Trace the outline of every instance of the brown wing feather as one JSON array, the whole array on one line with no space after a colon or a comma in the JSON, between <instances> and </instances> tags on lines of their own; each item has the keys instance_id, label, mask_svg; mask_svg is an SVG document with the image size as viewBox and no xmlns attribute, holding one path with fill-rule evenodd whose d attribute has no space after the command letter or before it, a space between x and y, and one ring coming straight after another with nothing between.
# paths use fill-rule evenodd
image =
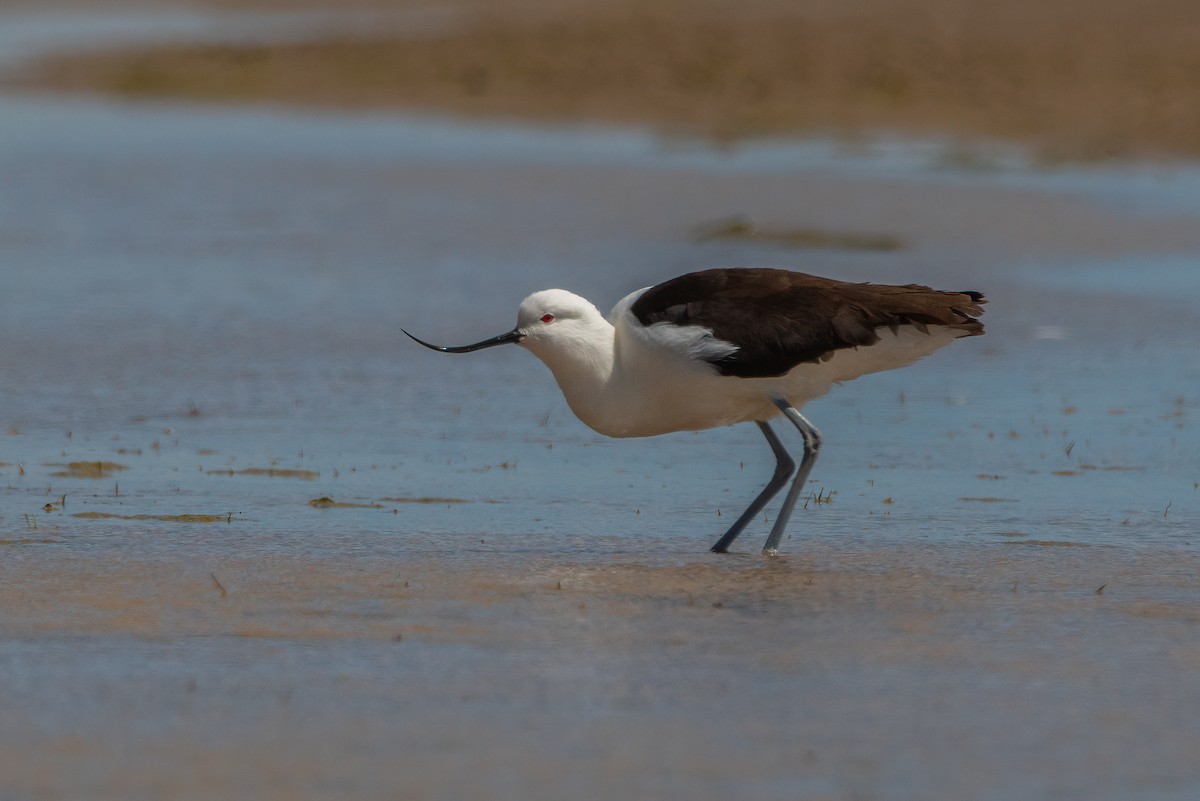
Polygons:
<instances>
[{"instance_id":1,"label":"brown wing feather","mask_svg":"<svg viewBox=\"0 0 1200 801\"><path fill-rule=\"evenodd\" d=\"M844 282L785 270L756 268L752 269L715 269L684 275L651 288L638 298L630 310L643 325L662 323L699 326L710 329L715 337L738 346L739 351L714 363L722 374L743 377L765 377L783 375L799 363L819 361L838 349L868 346L879 341L878 328L912 326L927 333L929 326L947 326L960 330L963 337L983 334L984 327L975 317L983 313L984 296L977 292L945 292L914 284L900 286Z\"/></svg>"}]
</instances>

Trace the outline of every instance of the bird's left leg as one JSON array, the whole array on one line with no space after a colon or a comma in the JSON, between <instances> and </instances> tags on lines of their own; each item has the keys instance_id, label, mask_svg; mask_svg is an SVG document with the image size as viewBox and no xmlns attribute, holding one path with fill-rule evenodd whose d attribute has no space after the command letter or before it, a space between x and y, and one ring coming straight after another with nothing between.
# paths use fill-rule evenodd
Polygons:
<instances>
[{"instance_id":1,"label":"bird's left leg","mask_svg":"<svg viewBox=\"0 0 1200 801\"><path fill-rule=\"evenodd\" d=\"M775 403L791 423L799 430L804 442L803 456L788 493L785 498L763 549L763 554L772 554L776 552L795 505L818 455L822 442L821 432L785 399L774 399Z\"/></svg>"},{"instance_id":2,"label":"bird's left leg","mask_svg":"<svg viewBox=\"0 0 1200 801\"><path fill-rule=\"evenodd\" d=\"M760 493L727 531L710 550L715 553L726 553L730 544L737 538L745 527L782 488L795 468L795 463L775 433L766 421L756 421L776 457L777 463L772 478Z\"/></svg>"}]
</instances>

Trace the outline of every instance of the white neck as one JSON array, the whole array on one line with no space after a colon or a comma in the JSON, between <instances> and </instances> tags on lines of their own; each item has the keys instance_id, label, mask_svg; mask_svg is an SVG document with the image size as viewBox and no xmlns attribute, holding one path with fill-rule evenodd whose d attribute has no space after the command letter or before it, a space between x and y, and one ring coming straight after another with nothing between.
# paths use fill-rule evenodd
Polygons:
<instances>
[{"instance_id":1,"label":"white neck","mask_svg":"<svg viewBox=\"0 0 1200 801\"><path fill-rule=\"evenodd\" d=\"M561 337L556 337L553 342L530 342L522 344L547 365L553 374L569 406L579 419L598 432L612 435L614 407L604 399L610 393L615 361L614 343L616 330L606 319L598 316Z\"/></svg>"}]
</instances>

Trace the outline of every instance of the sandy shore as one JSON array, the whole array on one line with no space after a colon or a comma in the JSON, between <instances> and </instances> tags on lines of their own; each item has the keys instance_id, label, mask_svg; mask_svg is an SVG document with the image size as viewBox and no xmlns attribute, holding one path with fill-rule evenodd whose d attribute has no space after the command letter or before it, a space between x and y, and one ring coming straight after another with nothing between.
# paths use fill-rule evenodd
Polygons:
<instances>
[{"instance_id":1,"label":"sandy shore","mask_svg":"<svg viewBox=\"0 0 1200 801\"><path fill-rule=\"evenodd\" d=\"M486 3L458 2L461 25L417 37L395 35L262 46L166 45L114 52L65 54L42 63L25 80L41 87L114 93L130 97L277 102L325 106L440 109L462 114L641 123L719 137L765 134L892 132L1014 139L1032 144L1049 158L1087 158L1154 153L1200 153L1200 48L1200 5L1174 0L1137 4L1072 0L962 3L945 0L865 0L849 5L829 0L797 6L772 0L624 3L581 2L562 4L527 2L498 13ZM407 0L379 1L371 7L412 8ZM252 5L238 2L220 2L222 9ZM297 3L266 3L266 8L295 7Z\"/></svg>"},{"instance_id":2,"label":"sandy shore","mask_svg":"<svg viewBox=\"0 0 1200 801\"><path fill-rule=\"evenodd\" d=\"M361 798L396 795L412 798L664 797L677 788L698 799L730 797L830 799L947 796L990 799L988 787L1038 798L1082 798L1081 788L1108 789L1090 797L1183 798L1194 735L1194 696L1182 678L1200 666L1195 603L1143 597L1148 584L1190 593L1196 557L1121 554L1110 549L998 546L989 557L938 558L920 547L849 553L843 545L809 547L804 557L693 562L645 555L604 565L495 555L483 566L457 558L374 564L361 558L225 558L200 564L122 559L22 559L21 569L1 568L0 601L22 614L1 626L4 657L20 683L1 726L0 766L15 797L200 798ZM32 671L39 654L51 663Z\"/></svg>"}]
</instances>

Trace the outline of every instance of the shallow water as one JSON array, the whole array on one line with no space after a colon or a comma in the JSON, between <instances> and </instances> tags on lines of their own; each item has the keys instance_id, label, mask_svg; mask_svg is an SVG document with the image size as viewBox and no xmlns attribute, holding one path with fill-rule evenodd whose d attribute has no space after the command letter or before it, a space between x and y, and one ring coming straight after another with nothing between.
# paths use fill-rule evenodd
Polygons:
<instances>
[{"instance_id":1,"label":"shallow water","mask_svg":"<svg viewBox=\"0 0 1200 801\"><path fill-rule=\"evenodd\" d=\"M4 797L598 797L1194 799L1200 790L1197 672L1200 358L1194 346L1200 229L1194 168L957 171L920 147L854 155L823 144L712 150L633 133L472 125L438 119L141 106L9 95L0 99L0 480L0 658L9 691L0 737ZM833 499L798 511L780 559L756 555L770 524L752 526L728 558L704 551L768 476L771 456L752 426L631 441L605 440L573 419L543 366L515 347L455 358L428 353L404 339L399 326L452 345L507 330L525 293L557 284L609 305L628 291L693 268L764 263L856 280L915 281L988 292L987 337L960 341L914 367L858 380L806 408L827 439L811 488ZM737 213L765 223L898 235L908 246L895 253L795 250L752 242L695 242L696 226ZM89 479L64 465L100 461L122 465Z\"/></svg>"}]
</instances>

